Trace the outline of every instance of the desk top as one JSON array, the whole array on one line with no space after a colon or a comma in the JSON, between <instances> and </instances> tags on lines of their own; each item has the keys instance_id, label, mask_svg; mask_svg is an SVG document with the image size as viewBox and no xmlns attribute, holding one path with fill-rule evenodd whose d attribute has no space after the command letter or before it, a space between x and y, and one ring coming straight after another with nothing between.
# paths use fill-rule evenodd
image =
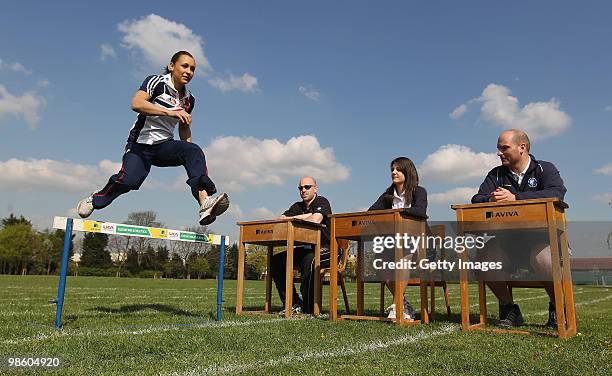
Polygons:
<instances>
[{"instance_id":1,"label":"desk top","mask_svg":"<svg viewBox=\"0 0 612 376\"><path fill-rule=\"evenodd\" d=\"M566 209L570 206L558 198L541 198L537 199L520 200L505 202L491 202L471 204L467 204L451 205L451 208L455 210L458 209L474 209L495 207L499 207L517 205L525 205L532 204L553 202L555 206Z\"/></svg>"},{"instance_id":2,"label":"desk top","mask_svg":"<svg viewBox=\"0 0 612 376\"><path fill-rule=\"evenodd\" d=\"M296 244L317 244L320 240L321 229L323 225L316 223L294 218L277 218L277 219L242 222L238 222L240 229L240 241L246 243L273 246L282 246L287 245L287 241L292 241Z\"/></svg>"},{"instance_id":3,"label":"desk top","mask_svg":"<svg viewBox=\"0 0 612 376\"><path fill-rule=\"evenodd\" d=\"M399 213L401 214L402 218L411 219L419 221L428 219L427 217L417 216L418 215L403 214L404 209L386 209L382 210L375 210L359 212L341 213L327 215L331 218L355 217L368 216L377 216L386 214Z\"/></svg>"},{"instance_id":4,"label":"desk top","mask_svg":"<svg viewBox=\"0 0 612 376\"><path fill-rule=\"evenodd\" d=\"M292 222L293 224L307 227L320 228L326 227L325 225L318 223L307 221L301 219L291 218L276 218L276 219L249 221L237 222L238 226L253 225L279 224L283 223Z\"/></svg>"}]
</instances>

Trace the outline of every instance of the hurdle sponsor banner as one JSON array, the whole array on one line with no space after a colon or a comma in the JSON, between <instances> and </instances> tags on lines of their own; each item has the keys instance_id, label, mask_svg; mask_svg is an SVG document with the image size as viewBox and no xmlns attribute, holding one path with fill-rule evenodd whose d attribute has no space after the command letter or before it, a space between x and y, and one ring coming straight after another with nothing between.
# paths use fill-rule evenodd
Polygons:
<instances>
[{"instance_id":1,"label":"hurdle sponsor banner","mask_svg":"<svg viewBox=\"0 0 612 376\"><path fill-rule=\"evenodd\" d=\"M160 239L164 239L168 238L168 231L167 229L157 228L149 228L149 232L151 233L151 237L154 238Z\"/></svg>"},{"instance_id":2,"label":"hurdle sponsor banner","mask_svg":"<svg viewBox=\"0 0 612 376\"><path fill-rule=\"evenodd\" d=\"M92 232L101 232L102 230L102 222L93 221L87 220L85 220L83 224L83 231Z\"/></svg>"},{"instance_id":3,"label":"hurdle sponsor banner","mask_svg":"<svg viewBox=\"0 0 612 376\"><path fill-rule=\"evenodd\" d=\"M77 219L73 219L73 231L96 232L111 235L118 235L142 237L192 242L198 242L219 245L221 244L222 236L213 234L203 234L186 231L162 228L148 227L89 220ZM54 217L53 228L58 229L66 229L67 217ZM229 244L229 237L225 236L225 244Z\"/></svg>"},{"instance_id":4,"label":"hurdle sponsor banner","mask_svg":"<svg viewBox=\"0 0 612 376\"><path fill-rule=\"evenodd\" d=\"M180 238L180 234L181 232L177 230L168 230L168 239L173 240L181 240Z\"/></svg>"},{"instance_id":5,"label":"hurdle sponsor banner","mask_svg":"<svg viewBox=\"0 0 612 376\"><path fill-rule=\"evenodd\" d=\"M117 225L116 230L116 234L121 235L130 235L146 237L152 237L152 235L148 228L144 227L137 226L123 225Z\"/></svg>"}]
</instances>

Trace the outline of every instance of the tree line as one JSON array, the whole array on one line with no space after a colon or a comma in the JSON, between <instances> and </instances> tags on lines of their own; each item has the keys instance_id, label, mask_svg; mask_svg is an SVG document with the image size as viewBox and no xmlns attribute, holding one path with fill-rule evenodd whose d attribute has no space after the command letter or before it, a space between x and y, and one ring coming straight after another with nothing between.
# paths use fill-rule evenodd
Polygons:
<instances>
[{"instance_id":1,"label":"tree line","mask_svg":"<svg viewBox=\"0 0 612 376\"><path fill-rule=\"evenodd\" d=\"M80 275L136 277L190 278L216 278L218 274L220 247L202 243L172 242L167 240L102 234L104 233L87 233L80 239L75 241L75 233L71 239L69 273ZM28 219L11 214L0 221L0 274L46 275L59 274L65 233L63 230L50 230L36 231ZM258 279L266 269L266 248L254 247L247 250L247 261L245 277L249 279ZM131 212L124 224L152 227L165 227L157 219L157 215L154 211ZM224 264L224 278L235 279L237 275L238 259L238 247L235 243L226 248ZM199 233L209 233L206 227L196 226L184 230ZM80 258L72 258L76 251Z\"/></svg>"}]
</instances>

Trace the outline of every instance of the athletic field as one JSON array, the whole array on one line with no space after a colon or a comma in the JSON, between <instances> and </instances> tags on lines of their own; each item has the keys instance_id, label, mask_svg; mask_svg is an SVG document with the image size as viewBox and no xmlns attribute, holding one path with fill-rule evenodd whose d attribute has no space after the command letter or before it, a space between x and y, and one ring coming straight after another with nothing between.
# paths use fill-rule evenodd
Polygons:
<instances>
[{"instance_id":1,"label":"athletic field","mask_svg":"<svg viewBox=\"0 0 612 376\"><path fill-rule=\"evenodd\" d=\"M400 374L457 375L612 375L612 289L582 286L575 287L579 335L567 340L538 335L506 335L477 332L462 333L459 329L459 297L457 285L451 286L453 316L449 321L444 311L441 288L437 294L437 321L430 325L402 328L386 323L345 321L336 323L303 315L289 320L273 316L236 316L232 313L235 305L235 281L225 281L223 322L214 321L216 298L216 280L170 280L69 277L67 283L63 331L54 330L55 305L49 303L56 295L58 277L20 276L0 276L0 357L24 357L61 357L63 362L59 372L31 368L14 374L119 375L289 374L390 375ZM539 289L517 289L514 294L528 324L543 324L547 317L547 300L545 292ZM263 306L264 282L247 280L245 307ZM366 307L375 312L378 308L378 284L366 284ZM407 295L415 306L418 288L409 288ZM348 283L349 298L355 306L355 285ZM497 314L496 302L490 297L490 314ZM11 374L6 367L0 369L0 374ZM324 312L328 306L324 294ZM340 297L338 307L344 307Z\"/></svg>"}]
</instances>

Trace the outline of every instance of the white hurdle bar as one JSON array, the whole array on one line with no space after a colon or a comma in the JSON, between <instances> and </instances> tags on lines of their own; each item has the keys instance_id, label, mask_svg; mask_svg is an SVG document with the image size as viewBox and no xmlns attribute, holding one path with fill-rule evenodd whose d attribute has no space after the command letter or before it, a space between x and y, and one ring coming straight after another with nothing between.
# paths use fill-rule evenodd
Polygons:
<instances>
[{"instance_id":1,"label":"white hurdle bar","mask_svg":"<svg viewBox=\"0 0 612 376\"><path fill-rule=\"evenodd\" d=\"M56 305L56 314L55 325L56 329L61 329L61 322L68 265L68 259L72 234L73 231L90 232L96 232L111 235L116 235L178 241L204 243L214 245L220 245L220 256L218 280L217 301L217 321L221 320L222 293L225 250L225 246L229 241L229 237L224 235L206 234L201 234L193 232L178 230L122 224L90 220L61 217L55 216L53 223L53 229L65 230L64 246L63 250L60 280L57 297L54 302Z\"/></svg>"}]
</instances>

